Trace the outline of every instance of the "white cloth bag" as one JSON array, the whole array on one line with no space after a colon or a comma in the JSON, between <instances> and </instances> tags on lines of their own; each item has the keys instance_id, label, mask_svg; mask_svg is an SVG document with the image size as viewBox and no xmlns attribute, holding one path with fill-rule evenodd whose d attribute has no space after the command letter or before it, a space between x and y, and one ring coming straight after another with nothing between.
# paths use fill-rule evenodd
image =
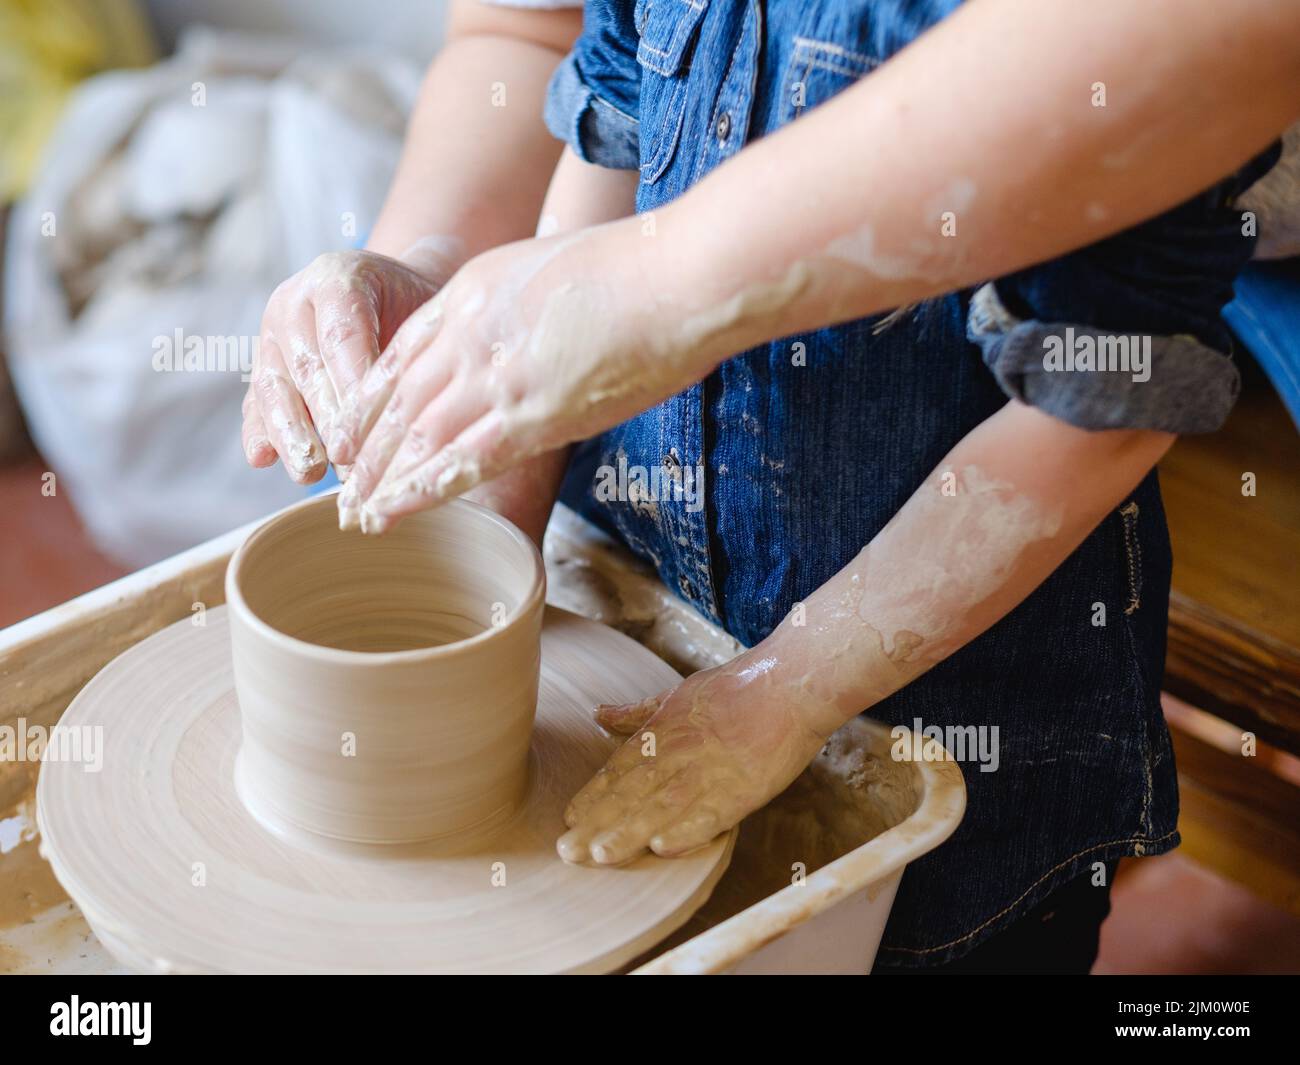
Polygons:
<instances>
[{"instance_id":1,"label":"white cloth bag","mask_svg":"<svg viewBox=\"0 0 1300 1065\"><path fill-rule=\"evenodd\" d=\"M418 91L421 72L410 60L363 51L303 52L300 45L205 30L189 33L172 58L150 69L103 74L80 87L61 120L37 180L10 220L4 322L14 382L35 441L97 543L108 554L129 565L147 564L280 507L304 494L278 466L261 472L247 468L240 445L241 401L247 384L240 367L250 360L265 302L274 286L324 251L355 246L374 222L399 155L404 123Z\"/></svg>"}]
</instances>

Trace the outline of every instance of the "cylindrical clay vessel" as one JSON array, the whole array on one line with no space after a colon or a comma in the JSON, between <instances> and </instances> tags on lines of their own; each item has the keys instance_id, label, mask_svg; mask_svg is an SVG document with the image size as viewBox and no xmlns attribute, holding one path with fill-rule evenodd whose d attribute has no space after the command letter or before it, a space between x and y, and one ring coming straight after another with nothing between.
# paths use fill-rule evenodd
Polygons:
<instances>
[{"instance_id":1,"label":"cylindrical clay vessel","mask_svg":"<svg viewBox=\"0 0 1300 1065\"><path fill-rule=\"evenodd\" d=\"M271 519L247 539L231 560L226 576L235 681L244 737L235 769L238 794L254 816L272 829L367 843L414 842L467 833L507 816L523 797L538 684L546 575L536 546L511 523L481 506L460 499L408 518L380 538L339 530L333 496L305 501Z\"/></svg>"}]
</instances>

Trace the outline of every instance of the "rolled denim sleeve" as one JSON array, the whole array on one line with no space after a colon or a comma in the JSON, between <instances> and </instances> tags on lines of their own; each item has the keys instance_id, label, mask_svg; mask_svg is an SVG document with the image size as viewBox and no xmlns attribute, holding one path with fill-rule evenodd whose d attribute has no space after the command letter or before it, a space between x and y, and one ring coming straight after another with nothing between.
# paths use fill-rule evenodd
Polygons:
<instances>
[{"instance_id":1,"label":"rolled denim sleeve","mask_svg":"<svg viewBox=\"0 0 1300 1065\"><path fill-rule=\"evenodd\" d=\"M1239 393L1239 373L1230 358L1190 335L1121 334L1080 324L1018 319L1003 306L995 284L987 284L974 293L967 322L967 337L981 347L985 362L1006 394L1083 429L1148 429L1180 434L1213 432L1224 423Z\"/></svg>"},{"instance_id":2,"label":"rolled denim sleeve","mask_svg":"<svg viewBox=\"0 0 1300 1065\"><path fill-rule=\"evenodd\" d=\"M1238 207L1239 195L1277 160L1276 145L1229 178L1161 216L1065 256L989 282L972 295L967 322L967 337L981 348L984 361L1005 393L1083 429L1150 429L1182 434L1212 432L1224 423L1238 395L1241 379L1231 356L1232 338L1220 312L1233 297L1233 282L1252 256L1255 241Z\"/></svg>"},{"instance_id":3,"label":"rolled denim sleeve","mask_svg":"<svg viewBox=\"0 0 1300 1065\"><path fill-rule=\"evenodd\" d=\"M632 0L588 0L584 8L584 29L572 51L558 67L549 84L545 108L545 122L554 136L570 145L576 154L586 162L617 169L636 169L639 165L639 118L640 70L636 58L638 38L634 24Z\"/></svg>"}]
</instances>

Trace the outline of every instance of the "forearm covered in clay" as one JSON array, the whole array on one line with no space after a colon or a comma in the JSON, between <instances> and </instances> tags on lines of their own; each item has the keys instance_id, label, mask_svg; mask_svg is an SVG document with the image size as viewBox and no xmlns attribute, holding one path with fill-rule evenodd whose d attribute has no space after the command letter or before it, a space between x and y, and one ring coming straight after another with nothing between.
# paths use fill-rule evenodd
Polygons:
<instances>
[{"instance_id":1,"label":"forearm covered in clay","mask_svg":"<svg viewBox=\"0 0 1300 1065\"><path fill-rule=\"evenodd\" d=\"M1167 434L1143 431L1088 432L1067 425L1014 400L970 434L944 460L891 521L848 565L797 607L768 638L747 654L773 662L767 676L786 691L800 693L806 720L815 731L827 735L845 721L894 692L981 634L1029 595L1124 498L1167 450L1174 438Z\"/></svg>"},{"instance_id":2,"label":"forearm covered in clay","mask_svg":"<svg viewBox=\"0 0 1300 1065\"><path fill-rule=\"evenodd\" d=\"M567 831L556 846L566 861L625 862L647 847L664 856L688 852L758 808L789 785L841 724L893 693L986 630L1036 588L1141 478L1169 445L1173 437L1148 431L1085 432L1014 401L964 439L863 551L793 611L770 636L724 665L695 674L674 688L639 703L598 708L597 718L607 729L630 738L566 809Z\"/></svg>"},{"instance_id":3,"label":"forearm covered in clay","mask_svg":"<svg viewBox=\"0 0 1300 1065\"><path fill-rule=\"evenodd\" d=\"M966 6L860 82L780 131L748 147L654 217L619 220L560 241L477 257L440 294L429 317L414 316L372 370L345 419L340 461L349 462L376 423L386 426L359 460L377 467L347 502L378 532L402 516L437 504L538 455L612 426L702 379L727 357L756 344L911 303L1086 246L1176 204L1241 165L1290 123L1300 91L1300 7L1286 0L1246 0L1231 7L1154 0L1150 3L988 0ZM1178 48L1171 51L1163 35L1173 17L1180 25ZM1107 107L1094 107L1089 86L1106 83ZM414 426L399 461L389 462Z\"/></svg>"},{"instance_id":4,"label":"forearm covered in clay","mask_svg":"<svg viewBox=\"0 0 1300 1065\"><path fill-rule=\"evenodd\" d=\"M771 136L749 146L656 216L664 296L682 326L676 343L697 348L706 367L757 343L902 306L1050 259L1107 237L1178 204L1237 168L1279 135L1295 117L1300 96L1300 7L1291 0L1249 0L1229 5L1178 1L985 0L963 7L861 81Z\"/></svg>"}]
</instances>

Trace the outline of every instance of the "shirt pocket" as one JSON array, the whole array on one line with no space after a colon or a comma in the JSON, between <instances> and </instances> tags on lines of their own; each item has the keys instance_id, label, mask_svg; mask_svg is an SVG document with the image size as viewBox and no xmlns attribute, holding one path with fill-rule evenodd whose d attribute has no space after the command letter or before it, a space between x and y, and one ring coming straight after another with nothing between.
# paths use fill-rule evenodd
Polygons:
<instances>
[{"instance_id":1,"label":"shirt pocket","mask_svg":"<svg viewBox=\"0 0 1300 1065\"><path fill-rule=\"evenodd\" d=\"M637 0L633 17L640 36L636 59L641 68L641 151L640 172L643 183L652 184L663 175L674 157L681 135L687 100L687 83L691 52L709 0Z\"/></svg>"},{"instance_id":2,"label":"shirt pocket","mask_svg":"<svg viewBox=\"0 0 1300 1065\"><path fill-rule=\"evenodd\" d=\"M833 41L798 36L793 39L793 49L782 87L781 125L791 121L810 109L823 103L873 70L880 63L877 59Z\"/></svg>"}]
</instances>

